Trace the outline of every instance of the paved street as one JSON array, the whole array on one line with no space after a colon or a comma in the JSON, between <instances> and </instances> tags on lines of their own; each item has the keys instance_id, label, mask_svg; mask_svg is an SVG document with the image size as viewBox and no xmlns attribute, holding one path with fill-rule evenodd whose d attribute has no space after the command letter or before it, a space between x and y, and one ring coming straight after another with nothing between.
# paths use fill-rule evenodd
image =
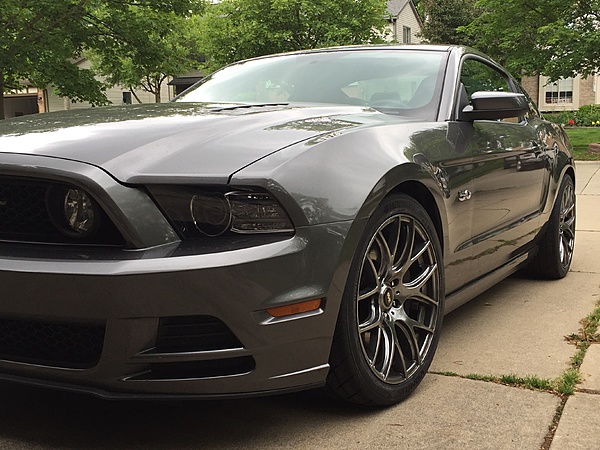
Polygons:
<instances>
[{"instance_id":1,"label":"paved street","mask_svg":"<svg viewBox=\"0 0 600 450\"><path fill-rule=\"evenodd\" d=\"M402 404L383 410L353 408L330 399L319 392L309 392L268 398L203 402L110 402L80 395L0 384L0 449L75 448L157 448L263 449L268 448L329 449L504 449L535 450L600 449L600 344L591 344L580 370L583 379L574 395L565 400L556 394L472 379L487 376L517 375L551 380L563 375L577 349L565 340L566 335L578 332L581 319L594 310L600 295L600 163L579 163L577 176L578 210L576 248L571 272L565 280L548 282L512 277L446 317L442 338L430 372L415 393Z\"/></svg>"}]
</instances>

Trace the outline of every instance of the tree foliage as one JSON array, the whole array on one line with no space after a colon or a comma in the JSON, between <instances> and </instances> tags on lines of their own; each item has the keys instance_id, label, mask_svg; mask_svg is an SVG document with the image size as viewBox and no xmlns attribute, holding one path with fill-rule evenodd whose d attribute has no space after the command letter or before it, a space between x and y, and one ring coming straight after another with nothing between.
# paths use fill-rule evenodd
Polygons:
<instances>
[{"instance_id":1,"label":"tree foliage","mask_svg":"<svg viewBox=\"0 0 600 450\"><path fill-rule=\"evenodd\" d=\"M43 88L52 83L59 95L69 97L77 101L87 101L97 105L107 103L102 84L95 79L91 71L79 69L71 63L88 49L95 49L108 54L128 53L132 47L151 47L151 30L164 25L161 21L151 22L147 20L145 14L151 15L161 13L167 14L188 15L197 9L200 0L0 0L0 92L17 88L21 79L26 79L36 87ZM0 98L0 118L4 118L3 98Z\"/></svg>"},{"instance_id":2,"label":"tree foliage","mask_svg":"<svg viewBox=\"0 0 600 450\"><path fill-rule=\"evenodd\" d=\"M573 76L579 73L585 76L600 71L600 0L579 0L572 2L560 0L478 0L477 5L481 10L481 14L463 30L473 39L477 47L504 63L513 73L543 74L555 79Z\"/></svg>"},{"instance_id":3,"label":"tree foliage","mask_svg":"<svg viewBox=\"0 0 600 450\"><path fill-rule=\"evenodd\" d=\"M184 17L171 12L162 12L137 10L132 12L136 17L136 22L144 34L139 44L123 46L119 48L105 47L98 48L88 53L92 61L92 69L97 73L103 76L109 85L117 85L129 88L136 98L135 89L140 88L153 94L156 102L161 102L161 88L163 83L167 78L177 76L200 67L203 56L199 51L199 32L198 23L200 16L196 15Z\"/></svg>"},{"instance_id":4,"label":"tree foliage","mask_svg":"<svg viewBox=\"0 0 600 450\"><path fill-rule=\"evenodd\" d=\"M238 60L273 53L330 46L382 42L386 24L386 0L222 0L217 4L212 6L204 17L201 28L203 33L203 48L209 60L210 69L214 69Z\"/></svg>"},{"instance_id":5,"label":"tree foliage","mask_svg":"<svg viewBox=\"0 0 600 450\"><path fill-rule=\"evenodd\" d=\"M427 42L434 44L448 44L469 45L471 40L462 28L472 22L478 16L478 11L475 5L475 0L422 0L419 4L418 8L423 18L423 24L421 35Z\"/></svg>"}]
</instances>

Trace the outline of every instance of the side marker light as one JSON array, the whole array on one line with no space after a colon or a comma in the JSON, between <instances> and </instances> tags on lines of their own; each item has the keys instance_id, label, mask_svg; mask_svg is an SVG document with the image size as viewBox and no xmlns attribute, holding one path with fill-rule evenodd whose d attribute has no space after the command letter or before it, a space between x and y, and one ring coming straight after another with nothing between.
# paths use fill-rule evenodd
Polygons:
<instances>
[{"instance_id":1,"label":"side marker light","mask_svg":"<svg viewBox=\"0 0 600 450\"><path fill-rule=\"evenodd\" d=\"M303 302L278 307L270 308L266 310L271 316L276 317L284 317L293 315L317 310L321 307L322 299L316 299Z\"/></svg>"}]
</instances>

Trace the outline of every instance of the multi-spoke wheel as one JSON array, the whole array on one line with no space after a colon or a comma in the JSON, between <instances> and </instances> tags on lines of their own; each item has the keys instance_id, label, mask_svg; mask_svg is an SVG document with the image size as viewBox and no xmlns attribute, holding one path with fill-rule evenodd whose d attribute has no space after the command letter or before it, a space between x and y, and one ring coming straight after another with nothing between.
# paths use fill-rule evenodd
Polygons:
<instances>
[{"instance_id":1,"label":"multi-spoke wheel","mask_svg":"<svg viewBox=\"0 0 600 450\"><path fill-rule=\"evenodd\" d=\"M442 320L444 289L440 244L434 227L428 215L416 201L406 196L395 196L385 201L375 212L369 222L353 263L340 312L331 358L331 368L328 383L329 388L347 400L367 404L386 405L400 401L416 388L428 369L436 348Z\"/></svg>"},{"instance_id":2,"label":"multi-spoke wheel","mask_svg":"<svg viewBox=\"0 0 600 450\"><path fill-rule=\"evenodd\" d=\"M574 250L575 230L575 194L573 182L570 177L567 177L568 182L565 183L561 198L561 203L559 215L559 254L561 266L566 274L570 266Z\"/></svg>"},{"instance_id":3,"label":"multi-spoke wheel","mask_svg":"<svg viewBox=\"0 0 600 450\"><path fill-rule=\"evenodd\" d=\"M546 231L540 242L538 254L530 269L531 274L544 278L555 279L563 278L569 272L574 250L576 209L575 204L575 192L573 180L569 175L565 175L561 184L554 207L547 225Z\"/></svg>"}]
</instances>

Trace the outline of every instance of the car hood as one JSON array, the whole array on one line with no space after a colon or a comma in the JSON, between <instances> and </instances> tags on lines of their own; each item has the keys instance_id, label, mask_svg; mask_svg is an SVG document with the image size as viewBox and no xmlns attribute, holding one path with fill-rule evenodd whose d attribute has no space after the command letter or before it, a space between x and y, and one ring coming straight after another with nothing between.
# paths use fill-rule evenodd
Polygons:
<instances>
[{"instance_id":1,"label":"car hood","mask_svg":"<svg viewBox=\"0 0 600 450\"><path fill-rule=\"evenodd\" d=\"M272 153L299 142L316 136L390 120L388 116L368 108L352 107L265 105L220 105L170 103L162 104L99 108L37 115L0 122L0 153L15 153L46 156L82 162L100 167L122 182L134 183L170 181L183 183L187 182L224 183L235 172Z\"/></svg>"}]
</instances>

